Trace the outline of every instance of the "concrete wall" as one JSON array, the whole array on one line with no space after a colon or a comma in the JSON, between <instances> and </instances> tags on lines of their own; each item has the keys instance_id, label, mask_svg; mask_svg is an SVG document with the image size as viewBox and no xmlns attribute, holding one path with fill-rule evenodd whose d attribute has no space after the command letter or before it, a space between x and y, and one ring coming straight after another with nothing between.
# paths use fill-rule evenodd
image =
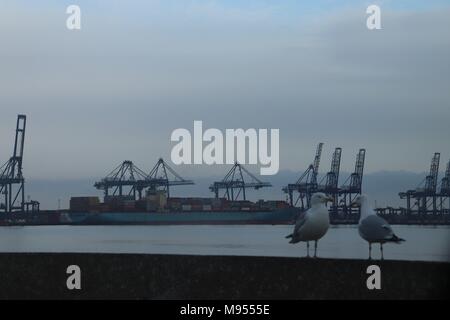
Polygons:
<instances>
[{"instance_id":1,"label":"concrete wall","mask_svg":"<svg viewBox=\"0 0 450 320\"><path fill-rule=\"evenodd\" d=\"M53 298L64 299L95 298L154 299L419 299L448 298L450 290L450 264L425 262L344 260L262 257L202 256L83 254L0 254L0 298L37 298L44 299ZM80 266L82 273L82 291L69 291L66 287L66 267L72 264ZM381 268L381 291L371 291L366 288L366 269L369 264L378 264Z\"/></svg>"}]
</instances>

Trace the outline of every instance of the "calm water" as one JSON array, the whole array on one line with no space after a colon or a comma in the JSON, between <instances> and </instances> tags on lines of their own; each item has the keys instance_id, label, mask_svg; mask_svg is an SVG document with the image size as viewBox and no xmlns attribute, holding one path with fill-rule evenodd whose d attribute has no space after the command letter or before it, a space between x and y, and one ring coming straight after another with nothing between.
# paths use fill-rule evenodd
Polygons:
<instances>
[{"instance_id":1,"label":"calm water","mask_svg":"<svg viewBox=\"0 0 450 320\"><path fill-rule=\"evenodd\" d=\"M292 226L249 226L38 226L16 227L0 227L0 252L74 252L131 253L186 254L211 255L239 255L300 257L306 254L305 244L292 245L283 237L292 231ZM385 246L385 259L436 261L450 261L450 227L393 226L396 234L407 241L401 244L387 244ZM331 228L319 244L319 257L336 258L368 258L368 244L359 237L356 226L340 226ZM379 257L378 245L373 252L373 257Z\"/></svg>"}]
</instances>

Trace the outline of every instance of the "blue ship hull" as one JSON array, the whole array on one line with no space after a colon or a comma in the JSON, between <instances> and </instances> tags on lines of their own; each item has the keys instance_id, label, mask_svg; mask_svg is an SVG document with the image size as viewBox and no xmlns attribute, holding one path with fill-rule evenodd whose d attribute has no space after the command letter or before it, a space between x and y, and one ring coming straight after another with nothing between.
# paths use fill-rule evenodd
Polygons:
<instances>
[{"instance_id":1,"label":"blue ship hull","mask_svg":"<svg viewBox=\"0 0 450 320\"><path fill-rule=\"evenodd\" d=\"M204 224L289 224L294 222L296 217L299 212L298 208L285 208L281 209L276 209L272 211L254 211L250 212L242 211L206 211L156 213L148 212L130 212L92 213L68 213L62 217L62 223L88 225L181 225Z\"/></svg>"}]
</instances>

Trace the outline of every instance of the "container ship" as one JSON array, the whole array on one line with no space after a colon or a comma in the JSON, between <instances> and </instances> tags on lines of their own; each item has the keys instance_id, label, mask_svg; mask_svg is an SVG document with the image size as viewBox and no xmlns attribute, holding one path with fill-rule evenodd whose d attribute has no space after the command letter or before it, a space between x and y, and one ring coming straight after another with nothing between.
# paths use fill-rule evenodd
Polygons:
<instances>
[{"instance_id":1,"label":"container ship","mask_svg":"<svg viewBox=\"0 0 450 320\"><path fill-rule=\"evenodd\" d=\"M181 178L161 157L150 173L146 174L130 161L125 161L104 178L94 184L97 189L104 192L103 202L97 197L72 197L70 201L70 210L59 214L59 222L66 224L99 225L161 225L184 224L288 224L293 222L300 210L284 201L270 201L260 200L256 202L248 201L246 197L246 189L258 189L271 186L270 183L261 181L237 162L223 180L214 182L210 187L210 191L214 192L215 197L170 197L170 190L172 186L193 184L194 182ZM225 197L219 197L222 191Z\"/></svg>"},{"instance_id":2,"label":"container ship","mask_svg":"<svg viewBox=\"0 0 450 320\"><path fill-rule=\"evenodd\" d=\"M59 214L59 223L64 224L97 225L149 225L212 224L292 224L300 210L283 201L267 201L261 200L256 202L246 201L231 201L224 198L168 198L164 192L157 192L143 199L135 200L124 197L105 198L105 202L101 203L98 197L72 197L70 203L70 210Z\"/></svg>"}]
</instances>

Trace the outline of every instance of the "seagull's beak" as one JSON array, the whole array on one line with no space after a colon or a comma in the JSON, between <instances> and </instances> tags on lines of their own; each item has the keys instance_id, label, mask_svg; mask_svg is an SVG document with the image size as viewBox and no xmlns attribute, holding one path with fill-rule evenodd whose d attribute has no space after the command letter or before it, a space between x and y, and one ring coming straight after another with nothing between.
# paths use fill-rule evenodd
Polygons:
<instances>
[{"instance_id":1,"label":"seagull's beak","mask_svg":"<svg viewBox=\"0 0 450 320\"><path fill-rule=\"evenodd\" d=\"M334 198L332 197L327 197L326 200L328 202L333 202L334 200Z\"/></svg>"}]
</instances>

